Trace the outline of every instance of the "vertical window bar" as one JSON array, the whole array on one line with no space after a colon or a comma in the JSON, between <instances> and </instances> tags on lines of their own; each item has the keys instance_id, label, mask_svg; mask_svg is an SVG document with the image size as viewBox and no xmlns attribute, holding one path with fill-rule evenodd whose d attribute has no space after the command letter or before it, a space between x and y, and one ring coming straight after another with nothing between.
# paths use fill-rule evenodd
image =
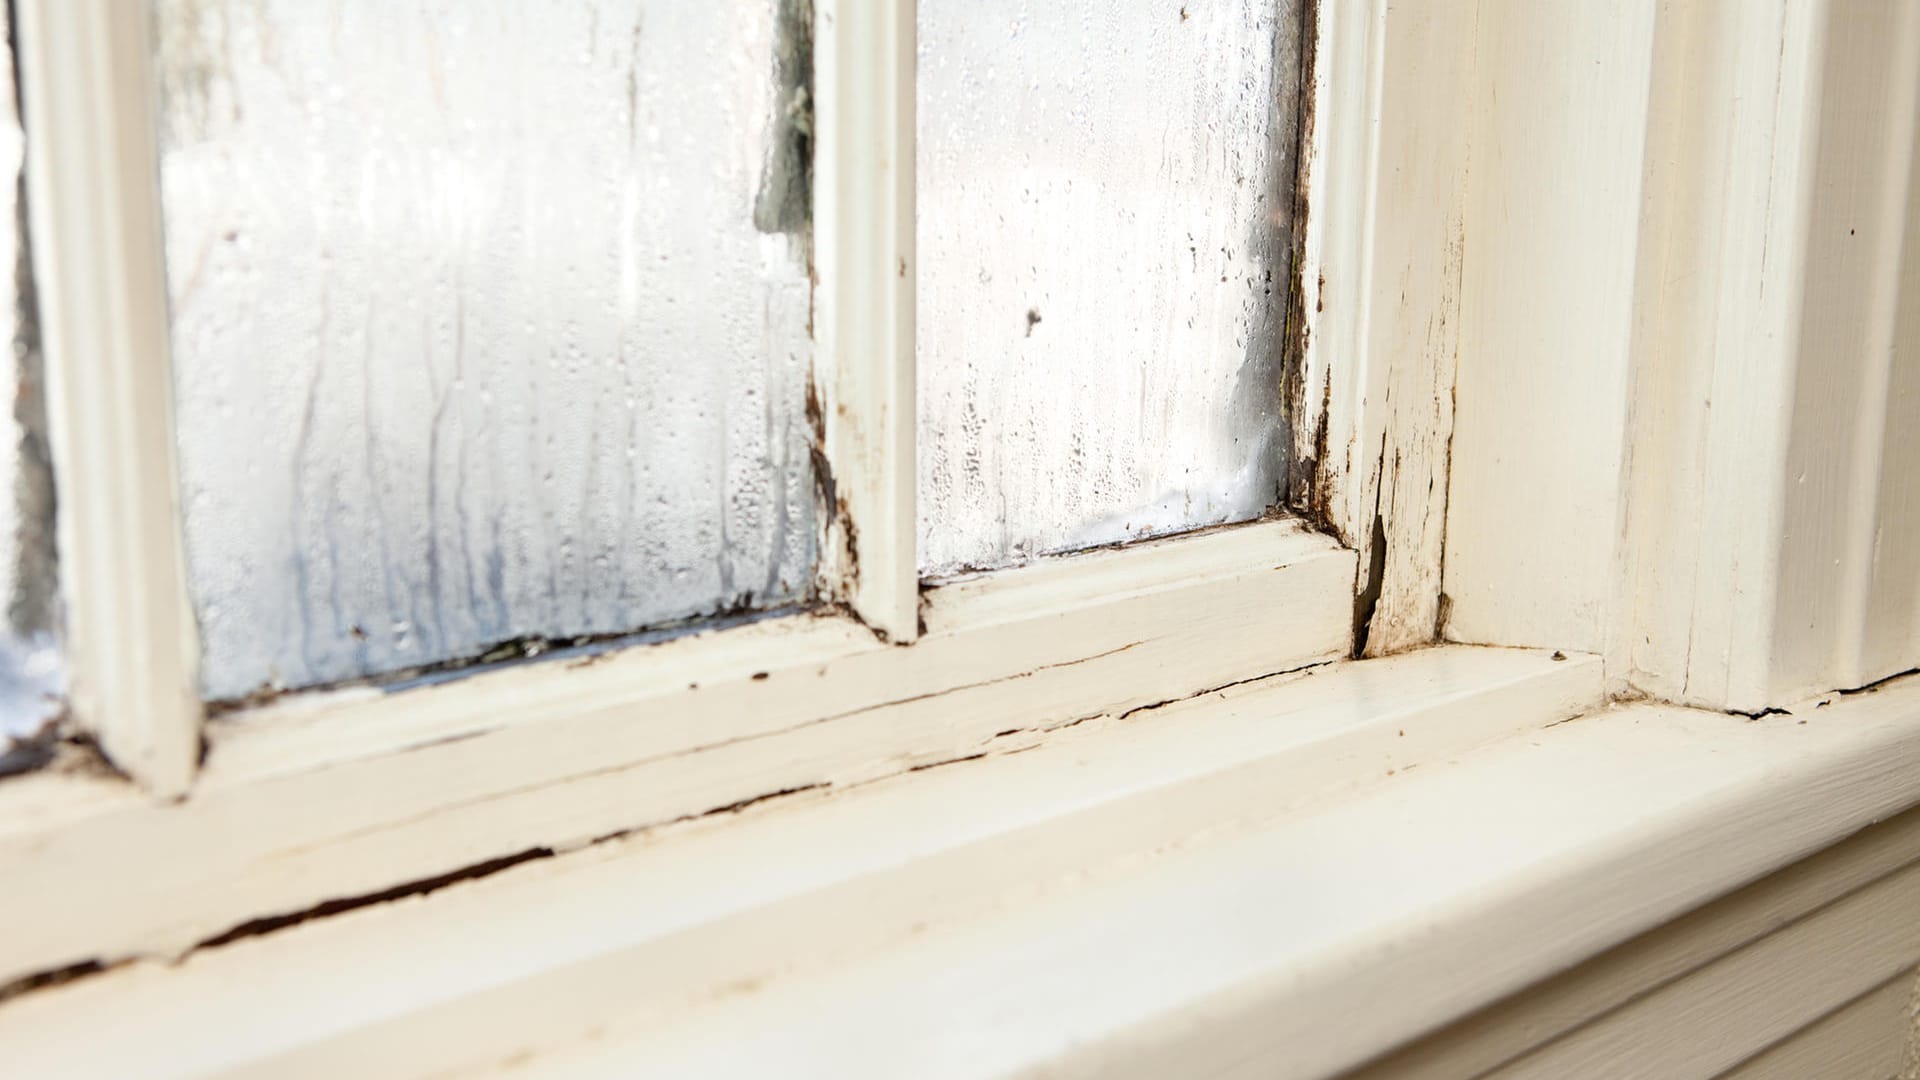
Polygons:
<instances>
[{"instance_id":1,"label":"vertical window bar","mask_svg":"<svg viewBox=\"0 0 1920 1080\"><path fill-rule=\"evenodd\" d=\"M914 206L916 6L913 0L814 0L816 321L815 424L827 466L821 482L825 497L824 594L847 603L866 624L894 642L912 641L918 634L918 587L915 545L915 210Z\"/></svg>"},{"instance_id":2,"label":"vertical window bar","mask_svg":"<svg viewBox=\"0 0 1920 1080\"><path fill-rule=\"evenodd\" d=\"M146 0L17 0L30 232L47 374L50 440L54 465L58 549L73 716L112 762L158 797L184 793L197 766L202 712L196 689L197 633L186 593L177 502L167 312L157 182L149 17Z\"/></svg>"}]
</instances>

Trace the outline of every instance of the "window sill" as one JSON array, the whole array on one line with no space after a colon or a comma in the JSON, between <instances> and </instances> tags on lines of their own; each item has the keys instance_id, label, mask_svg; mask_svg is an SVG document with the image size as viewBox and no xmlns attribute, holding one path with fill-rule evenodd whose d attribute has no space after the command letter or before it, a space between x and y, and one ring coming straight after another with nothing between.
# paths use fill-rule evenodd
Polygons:
<instances>
[{"instance_id":1,"label":"window sill","mask_svg":"<svg viewBox=\"0 0 1920 1080\"><path fill-rule=\"evenodd\" d=\"M0 785L0 926L34 926L34 934L0 935L0 997L8 985L77 964L177 956L265 921L283 922L498 869L510 862L578 850L801 791L842 790L923 767L1024 745L1080 718L1123 714L1247 680L1328 662L1350 651L1354 554L1291 521L1278 519L1068 557L925 590L925 635L909 648L883 643L857 621L829 611L794 614L579 659L511 665L401 692L365 687L298 695L224 717L209 727L206 761L185 799L160 805L111 775L50 768Z\"/></svg>"},{"instance_id":2,"label":"window sill","mask_svg":"<svg viewBox=\"0 0 1920 1080\"><path fill-rule=\"evenodd\" d=\"M23 995L0 1010L0 1042L23 1075L333 1075L376 1059L396 1073L629 1074L641 1063L663 1076L757 1070L844 1075L1324 1075L1361 1062L1685 912L1920 801L1920 679L1758 720L1641 703L1592 713L1602 690L1596 659L1452 646L1267 679L1118 719L1095 720L1004 751L818 797L802 795L194 953L176 965L143 962Z\"/></svg>"}]
</instances>

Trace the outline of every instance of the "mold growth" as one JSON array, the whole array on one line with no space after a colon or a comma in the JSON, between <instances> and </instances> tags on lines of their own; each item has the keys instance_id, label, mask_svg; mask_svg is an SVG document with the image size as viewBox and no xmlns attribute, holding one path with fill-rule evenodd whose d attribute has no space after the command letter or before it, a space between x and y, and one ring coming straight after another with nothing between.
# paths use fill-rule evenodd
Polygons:
<instances>
[{"instance_id":1,"label":"mold growth","mask_svg":"<svg viewBox=\"0 0 1920 1080\"><path fill-rule=\"evenodd\" d=\"M812 0L780 0L772 59L772 81L775 93L771 137L754 208L754 226L764 233L790 235L806 243L810 237L811 199L814 139L813 117Z\"/></svg>"}]
</instances>

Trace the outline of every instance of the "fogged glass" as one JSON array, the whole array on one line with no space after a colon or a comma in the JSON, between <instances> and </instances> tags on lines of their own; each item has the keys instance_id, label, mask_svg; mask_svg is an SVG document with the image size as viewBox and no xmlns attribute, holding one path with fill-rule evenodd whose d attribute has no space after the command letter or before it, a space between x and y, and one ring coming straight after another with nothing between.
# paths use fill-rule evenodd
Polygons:
<instances>
[{"instance_id":1,"label":"fogged glass","mask_svg":"<svg viewBox=\"0 0 1920 1080\"><path fill-rule=\"evenodd\" d=\"M0 414L0 603L4 603L4 617L0 619L0 774L34 762L38 756L20 744L46 740L59 714L64 684L60 656L55 637L55 583L52 480L46 435L41 356L36 334L19 184L25 147L14 92L11 42L0 48L0 388L6 392Z\"/></svg>"},{"instance_id":2,"label":"fogged glass","mask_svg":"<svg viewBox=\"0 0 1920 1080\"><path fill-rule=\"evenodd\" d=\"M216 699L481 655L501 641L608 634L703 614L776 605L806 595L813 561L812 489L803 406L809 356L804 160L792 152L806 104L790 30L774 0L156 0L164 213L189 574L204 640L204 692Z\"/></svg>"},{"instance_id":3,"label":"fogged glass","mask_svg":"<svg viewBox=\"0 0 1920 1080\"><path fill-rule=\"evenodd\" d=\"M1281 409L1300 61L1300 0L1198 0L1101 4L1066 0L920 0L918 30L918 438L919 548L922 571L934 575L1259 516L1275 503L1286 463Z\"/></svg>"}]
</instances>

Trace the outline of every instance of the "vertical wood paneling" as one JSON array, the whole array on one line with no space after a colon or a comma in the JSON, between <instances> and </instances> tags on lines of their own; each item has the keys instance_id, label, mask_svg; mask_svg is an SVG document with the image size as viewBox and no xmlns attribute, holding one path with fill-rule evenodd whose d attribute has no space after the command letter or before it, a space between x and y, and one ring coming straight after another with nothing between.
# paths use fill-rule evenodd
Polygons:
<instances>
[{"instance_id":1,"label":"vertical wood paneling","mask_svg":"<svg viewBox=\"0 0 1920 1080\"><path fill-rule=\"evenodd\" d=\"M1480 67L1474 85L1472 174L1462 231L1465 245L1445 577L1451 639L1600 651L1620 505L1633 292L1655 10L1653 0L1593 0L1548 6L1523 0L1481 0Z\"/></svg>"},{"instance_id":2,"label":"vertical wood paneling","mask_svg":"<svg viewBox=\"0 0 1920 1080\"><path fill-rule=\"evenodd\" d=\"M1897 1074L1905 1043L1906 1011L1914 979L1905 974L1865 994L1722 1075L1720 1080L1805 1080L1808 1076L1827 1080L1889 1080Z\"/></svg>"},{"instance_id":3,"label":"vertical wood paneling","mask_svg":"<svg viewBox=\"0 0 1920 1080\"><path fill-rule=\"evenodd\" d=\"M1888 416L1889 389L1897 367L1910 369L1920 358L1899 355L1894 341L1899 318L1902 250L1906 236L1920 58L1920 6L1846 0L1825 5L1824 57L1814 99L1807 104L1813 123L1810 197L1803 235L1805 270L1797 340L1789 357L1794 372L1787 460L1776 485L1782 500L1778 584L1766 690L1767 704L1837 686L1857 686L1914 665L1915 656L1895 642L1893 622L1907 622L1916 595L1899 581L1920 557L1920 536L1885 533L1888 511L1883 480L1891 468L1904 486L1919 481L1920 458L1899 459L1886 439L1913 425L1912 417ZM1877 605L1872 595L1877 577L1886 588ZM1873 609L1882 613L1881 626L1869 626ZM1881 663L1865 663L1870 646Z\"/></svg>"},{"instance_id":4,"label":"vertical wood paneling","mask_svg":"<svg viewBox=\"0 0 1920 1080\"><path fill-rule=\"evenodd\" d=\"M1585 22L1519 5L1495 19L1483 10L1469 194L1445 576L1453 640L1605 649L1612 684L1691 704L1750 711L1881 678L1920 665L1920 328L1915 139L1920 83L1920 6L1851 0L1707 0L1619 9L1597 4Z\"/></svg>"},{"instance_id":5,"label":"vertical wood paneling","mask_svg":"<svg viewBox=\"0 0 1920 1080\"><path fill-rule=\"evenodd\" d=\"M1716 707L1759 709L1769 702L1771 630L1778 594L1782 499L1799 310L1806 268L1804 223L1810 196L1811 143L1825 28L1816 3L1727 0L1689 18L1672 19L1673 48L1662 56L1668 99L1681 102L1663 149L1673 163L1648 191L1649 206L1666 215L1667 233L1648 239L1667 248L1664 264L1635 282L1644 317L1637 328L1622 564L1626 578L1613 611L1616 677L1657 696Z\"/></svg>"},{"instance_id":6,"label":"vertical wood paneling","mask_svg":"<svg viewBox=\"0 0 1920 1080\"><path fill-rule=\"evenodd\" d=\"M1904 202L1894 207L1901 217L1887 224L1900 237L1897 263L1884 286L1894 292L1877 489L1873 498L1878 516L1869 540L1870 575L1867 580L1860 655L1853 678L1865 681L1920 664L1920 135L1920 126L1911 113L1906 138L1908 150ZM1907 4L1900 9L1908 17L1907 40L1920 39L1920 26L1913 25L1916 8Z\"/></svg>"}]
</instances>

